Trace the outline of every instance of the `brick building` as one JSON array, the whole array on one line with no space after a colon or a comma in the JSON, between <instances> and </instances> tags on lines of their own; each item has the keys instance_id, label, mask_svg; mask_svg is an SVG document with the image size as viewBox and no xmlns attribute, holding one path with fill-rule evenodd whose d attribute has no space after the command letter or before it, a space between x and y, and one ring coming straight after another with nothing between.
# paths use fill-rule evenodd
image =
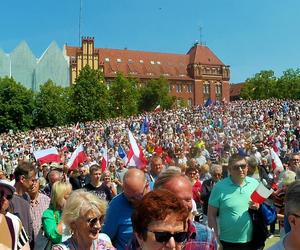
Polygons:
<instances>
[{"instance_id":1,"label":"brick building","mask_svg":"<svg viewBox=\"0 0 300 250\"><path fill-rule=\"evenodd\" d=\"M187 100L189 105L201 105L209 98L213 100L224 100L229 101L230 93L230 71L229 66L225 65L207 46L196 44L185 54L177 54L140 51L121 49L94 48L94 38L88 37L82 38L82 47L65 46L65 53L70 59L70 80L72 85L81 70L87 64L94 69L101 69L107 82L113 80L116 76L117 72L121 72L126 76L131 76L140 79L141 83L154 78L165 77L168 81L170 85L170 92L173 96Z\"/></svg>"}]
</instances>

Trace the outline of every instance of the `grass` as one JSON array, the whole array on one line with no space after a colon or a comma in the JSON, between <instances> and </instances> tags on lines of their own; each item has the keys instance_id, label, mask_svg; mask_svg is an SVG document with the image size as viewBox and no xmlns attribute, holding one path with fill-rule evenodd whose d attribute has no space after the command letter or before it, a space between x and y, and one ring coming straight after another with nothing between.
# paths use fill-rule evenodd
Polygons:
<instances>
[{"instance_id":1,"label":"grass","mask_svg":"<svg viewBox=\"0 0 300 250\"><path fill-rule=\"evenodd\" d=\"M280 240L279 230L278 227L278 223L276 223L276 228L275 233L273 238L269 239L268 238L265 244L265 248L263 249L267 249L275 243Z\"/></svg>"}]
</instances>

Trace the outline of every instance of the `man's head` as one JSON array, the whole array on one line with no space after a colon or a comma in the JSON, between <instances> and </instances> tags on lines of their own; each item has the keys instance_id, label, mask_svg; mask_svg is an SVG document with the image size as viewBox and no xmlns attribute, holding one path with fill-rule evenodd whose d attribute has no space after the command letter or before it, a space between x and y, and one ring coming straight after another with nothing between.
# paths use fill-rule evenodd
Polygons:
<instances>
[{"instance_id":1,"label":"man's head","mask_svg":"<svg viewBox=\"0 0 300 250\"><path fill-rule=\"evenodd\" d=\"M30 189L31 189L35 182L37 181L36 176L36 169L33 164L27 161L22 161L21 163L20 161L14 172L15 179L17 184L26 192Z\"/></svg>"},{"instance_id":2,"label":"man's head","mask_svg":"<svg viewBox=\"0 0 300 250\"><path fill-rule=\"evenodd\" d=\"M102 172L100 167L96 164L95 164L93 165L89 168L89 169L91 180L92 183L95 184L99 183L100 181Z\"/></svg>"},{"instance_id":3,"label":"man's head","mask_svg":"<svg viewBox=\"0 0 300 250\"><path fill-rule=\"evenodd\" d=\"M216 182L220 180L222 178L223 170L221 165L216 164L212 164L210 171L211 172L212 180Z\"/></svg>"},{"instance_id":4,"label":"man's head","mask_svg":"<svg viewBox=\"0 0 300 250\"><path fill-rule=\"evenodd\" d=\"M289 165L289 169L294 172L297 173L299 171L300 167L300 154L292 154L290 158Z\"/></svg>"},{"instance_id":5,"label":"man's head","mask_svg":"<svg viewBox=\"0 0 300 250\"><path fill-rule=\"evenodd\" d=\"M78 170L79 173L81 178L84 178L88 173L88 172L86 168L84 165L79 165Z\"/></svg>"},{"instance_id":6,"label":"man's head","mask_svg":"<svg viewBox=\"0 0 300 250\"><path fill-rule=\"evenodd\" d=\"M171 169L167 169L161 172L161 173L155 182L154 187L154 189L158 189L161 188L166 189L175 194L178 198L182 200L186 208L190 211L192 210L192 196L193 198L192 189L192 185L188 177L181 173L180 169L172 168Z\"/></svg>"},{"instance_id":7,"label":"man's head","mask_svg":"<svg viewBox=\"0 0 300 250\"><path fill-rule=\"evenodd\" d=\"M48 177L49 185L52 186L55 182L59 181L62 181L63 177L63 173L60 171L56 170L52 170L48 173Z\"/></svg>"},{"instance_id":8,"label":"man's head","mask_svg":"<svg viewBox=\"0 0 300 250\"><path fill-rule=\"evenodd\" d=\"M151 159L150 165L151 169L151 173L155 175L156 176L158 176L163 169L163 165L162 160L160 156L154 155Z\"/></svg>"},{"instance_id":9,"label":"man's head","mask_svg":"<svg viewBox=\"0 0 300 250\"><path fill-rule=\"evenodd\" d=\"M140 200L148 191L149 193L149 185L146 180L146 178L144 172L140 170L135 168L131 168L125 173L123 181L123 191L125 196L128 200L130 203L134 203L135 201Z\"/></svg>"},{"instance_id":10,"label":"man's head","mask_svg":"<svg viewBox=\"0 0 300 250\"><path fill-rule=\"evenodd\" d=\"M291 227L291 233L295 235L299 235L300 231L300 181L296 181L289 185L289 186L286 192L285 199L285 212L288 218L288 221Z\"/></svg>"},{"instance_id":11,"label":"man's head","mask_svg":"<svg viewBox=\"0 0 300 250\"><path fill-rule=\"evenodd\" d=\"M248 176L252 176L256 171L258 166L258 162L256 158L257 157L252 156L247 159L248 169Z\"/></svg>"},{"instance_id":12,"label":"man's head","mask_svg":"<svg viewBox=\"0 0 300 250\"><path fill-rule=\"evenodd\" d=\"M239 183L243 181L246 178L248 170L248 166L245 157L238 154L233 154L229 159L229 167L230 175L233 181Z\"/></svg>"}]
</instances>

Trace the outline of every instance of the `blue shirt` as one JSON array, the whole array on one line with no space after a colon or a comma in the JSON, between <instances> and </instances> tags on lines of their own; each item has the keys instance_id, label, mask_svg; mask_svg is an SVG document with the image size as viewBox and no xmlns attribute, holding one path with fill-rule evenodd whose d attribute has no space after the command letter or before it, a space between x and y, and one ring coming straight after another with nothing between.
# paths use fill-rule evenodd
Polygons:
<instances>
[{"instance_id":1,"label":"blue shirt","mask_svg":"<svg viewBox=\"0 0 300 250\"><path fill-rule=\"evenodd\" d=\"M106 216L102 232L109 236L113 244L118 250L125 249L127 245L132 237L133 231L131 217L133 210L133 208L126 198L123 192L113 198L109 205Z\"/></svg>"}]
</instances>

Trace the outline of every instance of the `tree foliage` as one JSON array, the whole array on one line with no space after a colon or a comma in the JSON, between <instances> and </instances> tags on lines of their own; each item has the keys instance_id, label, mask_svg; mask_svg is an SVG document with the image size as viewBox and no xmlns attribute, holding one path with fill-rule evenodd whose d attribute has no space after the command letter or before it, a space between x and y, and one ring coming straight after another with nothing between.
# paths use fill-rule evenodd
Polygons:
<instances>
[{"instance_id":1,"label":"tree foliage","mask_svg":"<svg viewBox=\"0 0 300 250\"><path fill-rule=\"evenodd\" d=\"M138 111L138 104L139 98L137 86L137 82L135 79L131 78L126 78L122 73L118 73L117 77L114 80L110 86L109 90L111 115L115 117L120 116L124 116L126 117L137 113Z\"/></svg>"},{"instance_id":2,"label":"tree foliage","mask_svg":"<svg viewBox=\"0 0 300 250\"><path fill-rule=\"evenodd\" d=\"M37 93L35 100L34 120L34 124L39 127L57 126L66 124L68 121L69 107L69 103L68 88L64 88L56 85L50 80L40 86L40 92Z\"/></svg>"},{"instance_id":3,"label":"tree foliage","mask_svg":"<svg viewBox=\"0 0 300 250\"><path fill-rule=\"evenodd\" d=\"M34 106L34 95L32 91L27 89L19 83L18 83L12 78L4 77L6 78L0 78L0 132L6 132L10 130L26 130L32 128L33 123L32 114Z\"/></svg>"},{"instance_id":4,"label":"tree foliage","mask_svg":"<svg viewBox=\"0 0 300 250\"><path fill-rule=\"evenodd\" d=\"M82 69L79 75L76 80L76 84L71 87L71 94L70 99L72 107L71 111L72 115L73 122L80 121L84 122L98 119L104 119L109 117L108 108L108 91L106 86L104 83L104 79L101 71L92 69L88 65Z\"/></svg>"},{"instance_id":5,"label":"tree foliage","mask_svg":"<svg viewBox=\"0 0 300 250\"><path fill-rule=\"evenodd\" d=\"M161 77L162 78L149 80L141 89L140 92L141 92L140 103L139 108L140 106L140 111L153 111L156 106L160 105L162 109L170 109L172 106L175 100L176 99L169 95L169 85L166 79Z\"/></svg>"},{"instance_id":6,"label":"tree foliage","mask_svg":"<svg viewBox=\"0 0 300 250\"><path fill-rule=\"evenodd\" d=\"M284 71L282 76L278 78L274 77L274 72L271 70L266 71L262 71L258 73L253 77L246 80L245 85L242 89L241 93L241 97L245 99L258 99L256 100L271 98L273 97L283 99L300 99L300 70L289 69Z\"/></svg>"}]
</instances>

